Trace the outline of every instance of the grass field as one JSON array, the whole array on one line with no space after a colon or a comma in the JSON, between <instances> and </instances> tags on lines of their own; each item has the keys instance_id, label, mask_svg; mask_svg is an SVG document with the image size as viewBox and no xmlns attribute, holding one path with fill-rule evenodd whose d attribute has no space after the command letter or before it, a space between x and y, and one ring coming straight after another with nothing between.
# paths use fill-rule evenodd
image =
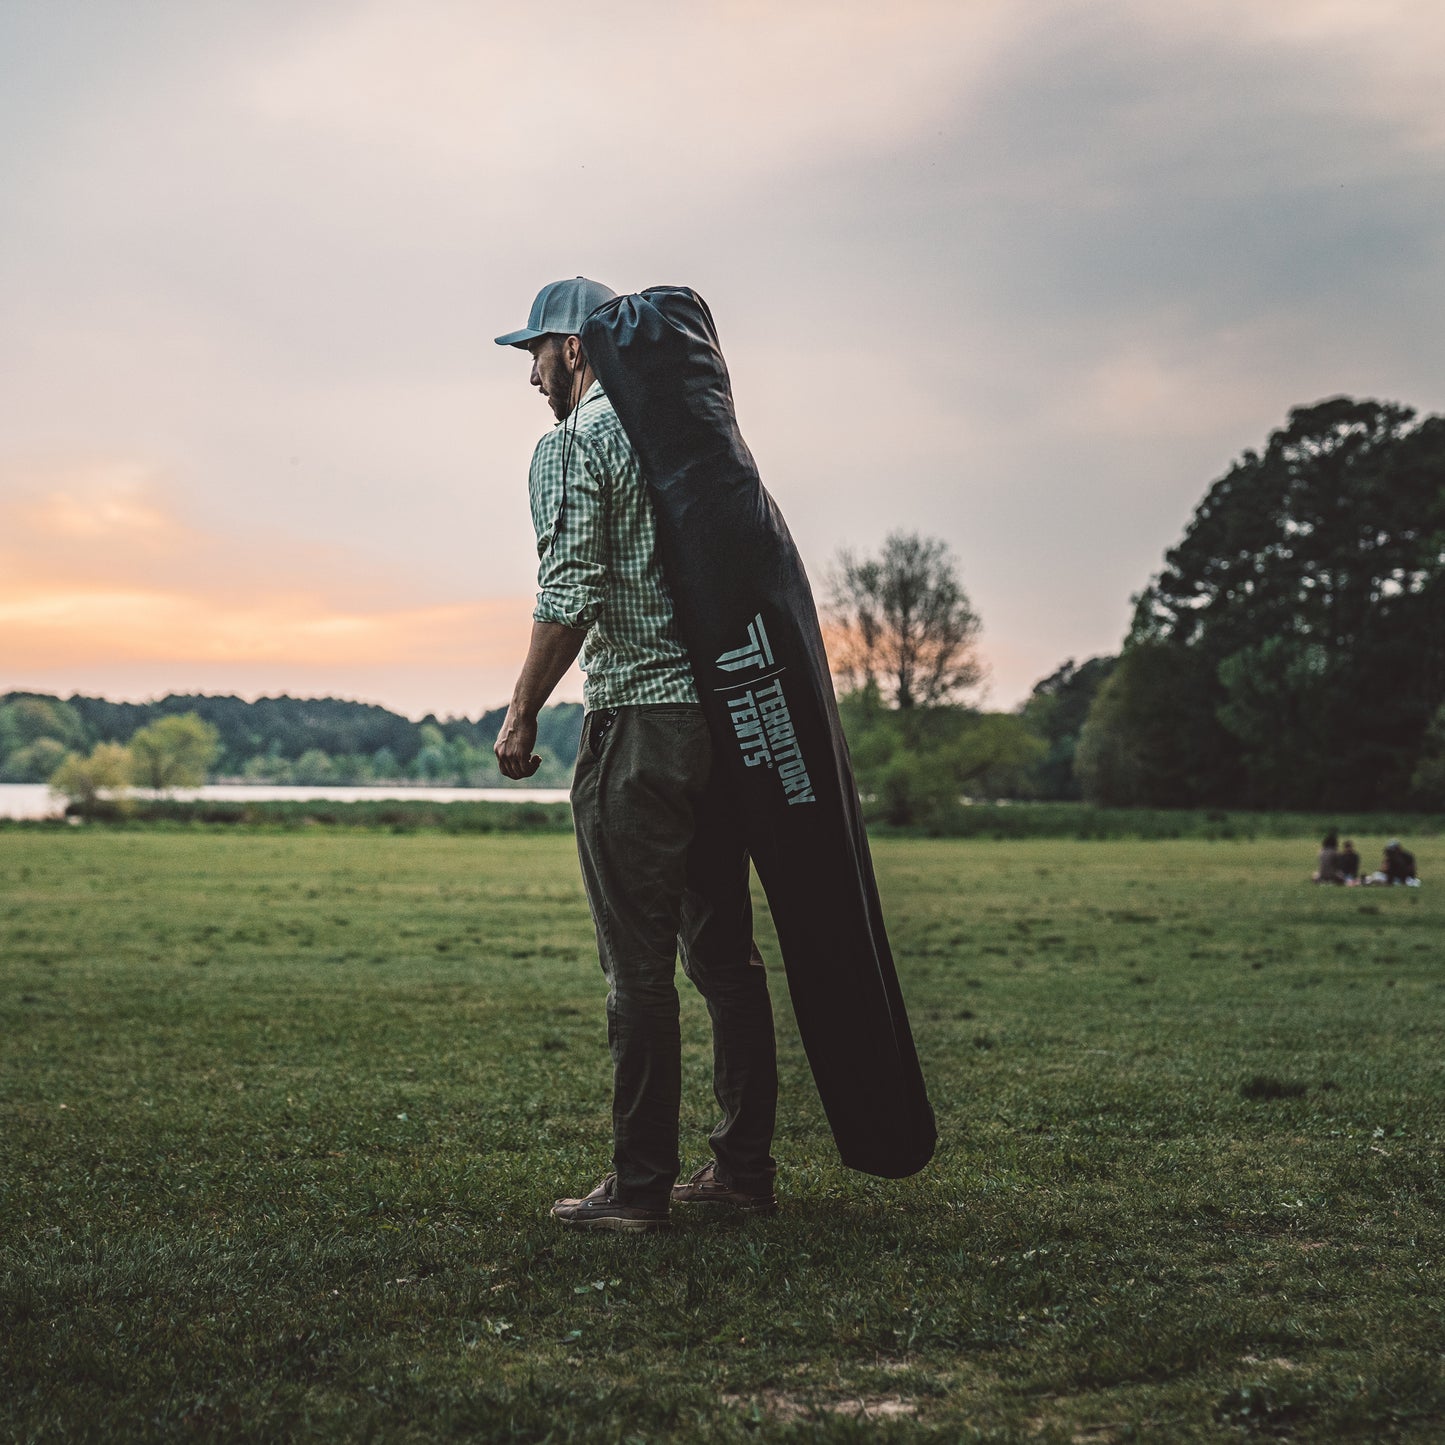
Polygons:
<instances>
[{"instance_id":1,"label":"grass field","mask_svg":"<svg viewBox=\"0 0 1445 1445\"><path fill-rule=\"evenodd\" d=\"M1423 890L1319 890L1305 884L1313 846L1278 842L882 842L879 876L942 1139L935 1163L912 1181L880 1182L838 1167L795 1035L769 934L783 1067L778 1218L710 1223L682 1213L668 1236L597 1236L563 1233L545 1214L553 1198L595 1184L609 1154L602 985L567 837L71 830L0 835L0 1438L22 1440L1019 1440L1440 1439L1445 1433L1445 1252L1441 1155L1445 996L1445 847L1420 847ZM705 1014L684 992L685 1167L701 1163L712 1112Z\"/></svg>"}]
</instances>

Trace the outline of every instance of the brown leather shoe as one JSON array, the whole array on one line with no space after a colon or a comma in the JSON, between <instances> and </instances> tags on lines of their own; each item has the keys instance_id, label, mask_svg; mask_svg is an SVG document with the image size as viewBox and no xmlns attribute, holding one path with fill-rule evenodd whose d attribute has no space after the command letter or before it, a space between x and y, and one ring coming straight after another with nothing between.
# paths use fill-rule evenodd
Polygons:
<instances>
[{"instance_id":1,"label":"brown leather shoe","mask_svg":"<svg viewBox=\"0 0 1445 1445\"><path fill-rule=\"evenodd\" d=\"M665 1230L670 1224L667 1208L646 1208L624 1205L613 1199L616 1180L615 1174L609 1174L597 1188L583 1198L567 1198L556 1201L550 1213L563 1224L572 1228L637 1232Z\"/></svg>"},{"instance_id":2,"label":"brown leather shoe","mask_svg":"<svg viewBox=\"0 0 1445 1445\"><path fill-rule=\"evenodd\" d=\"M703 1203L727 1206L741 1213L760 1216L769 1216L777 1212L777 1202L771 1187L764 1193L746 1191L727 1184L716 1178L716 1161L710 1161L686 1181L675 1184L670 1195L674 1203Z\"/></svg>"}]
</instances>

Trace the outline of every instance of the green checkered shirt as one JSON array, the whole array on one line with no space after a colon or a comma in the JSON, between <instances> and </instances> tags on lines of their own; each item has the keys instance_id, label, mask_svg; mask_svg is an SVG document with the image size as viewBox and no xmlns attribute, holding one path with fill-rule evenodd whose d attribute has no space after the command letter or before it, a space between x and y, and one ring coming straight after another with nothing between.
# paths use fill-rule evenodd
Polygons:
<instances>
[{"instance_id":1,"label":"green checkered shirt","mask_svg":"<svg viewBox=\"0 0 1445 1445\"><path fill-rule=\"evenodd\" d=\"M673 606L657 553L655 516L637 460L613 407L597 382L583 396L576 415L540 439L530 467L529 492L539 558L538 597L533 619L588 630L580 662L585 675L584 700L588 710L629 704L694 703L697 699L691 668L676 629ZM564 448L568 447L565 486L563 478Z\"/></svg>"}]
</instances>

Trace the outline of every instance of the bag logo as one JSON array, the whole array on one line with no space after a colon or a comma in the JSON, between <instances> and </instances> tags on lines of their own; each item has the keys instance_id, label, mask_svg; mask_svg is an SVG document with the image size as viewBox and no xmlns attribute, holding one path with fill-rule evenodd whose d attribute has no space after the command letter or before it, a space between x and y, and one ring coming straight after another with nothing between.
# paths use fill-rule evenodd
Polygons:
<instances>
[{"instance_id":1,"label":"bag logo","mask_svg":"<svg viewBox=\"0 0 1445 1445\"><path fill-rule=\"evenodd\" d=\"M744 646L725 652L716 659L716 666L725 671L734 672L751 667L761 669L773 665L774 657L760 612L748 626L747 633L748 641Z\"/></svg>"},{"instance_id":2,"label":"bag logo","mask_svg":"<svg viewBox=\"0 0 1445 1445\"><path fill-rule=\"evenodd\" d=\"M765 683L737 684L744 690L725 701L744 765L749 768L761 766L775 772L789 805L812 803L817 800L784 692L782 678L776 676Z\"/></svg>"}]
</instances>

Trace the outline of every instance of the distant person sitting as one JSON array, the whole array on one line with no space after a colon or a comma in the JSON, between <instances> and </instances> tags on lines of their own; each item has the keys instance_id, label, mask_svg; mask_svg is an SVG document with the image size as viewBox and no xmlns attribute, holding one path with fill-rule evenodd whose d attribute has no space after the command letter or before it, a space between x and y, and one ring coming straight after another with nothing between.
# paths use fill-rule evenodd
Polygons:
<instances>
[{"instance_id":1,"label":"distant person sitting","mask_svg":"<svg viewBox=\"0 0 1445 1445\"><path fill-rule=\"evenodd\" d=\"M1317 861L1317 868L1311 879L1318 884L1338 884L1343 882L1338 865L1339 854L1337 833L1330 831L1323 840Z\"/></svg>"},{"instance_id":2,"label":"distant person sitting","mask_svg":"<svg viewBox=\"0 0 1445 1445\"><path fill-rule=\"evenodd\" d=\"M1337 855L1336 866L1342 882L1347 885L1353 885L1359 882L1362 860L1352 841L1347 839Z\"/></svg>"},{"instance_id":3,"label":"distant person sitting","mask_svg":"<svg viewBox=\"0 0 1445 1445\"><path fill-rule=\"evenodd\" d=\"M1389 884L1407 884L1418 881L1415 855L1404 849L1398 839L1392 839L1386 846L1383 857L1383 871Z\"/></svg>"},{"instance_id":4,"label":"distant person sitting","mask_svg":"<svg viewBox=\"0 0 1445 1445\"><path fill-rule=\"evenodd\" d=\"M1367 877L1364 882L1371 885L1420 886L1414 855L1404 848L1398 839L1392 839L1386 844L1380 869Z\"/></svg>"}]
</instances>

